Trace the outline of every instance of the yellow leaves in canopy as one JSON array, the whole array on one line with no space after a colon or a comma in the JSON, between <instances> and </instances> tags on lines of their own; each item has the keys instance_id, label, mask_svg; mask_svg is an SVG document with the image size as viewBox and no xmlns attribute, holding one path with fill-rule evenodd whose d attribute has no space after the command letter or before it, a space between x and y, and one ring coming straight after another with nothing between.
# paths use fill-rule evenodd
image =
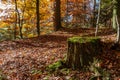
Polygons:
<instances>
[{"instance_id":1,"label":"yellow leaves in canopy","mask_svg":"<svg viewBox=\"0 0 120 80\"><path fill-rule=\"evenodd\" d=\"M32 33L30 34L28 34L27 37L29 38L34 37L34 34Z\"/></svg>"},{"instance_id":2,"label":"yellow leaves in canopy","mask_svg":"<svg viewBox=\"0 0 120 80\"><path fill-rule=\"evenodd\" d=\"M75 2L84 2L86 0L70 0L68 1Z\"/></svg>"},{"instance_id":3,"label":"yellow leaves in canopy","mask_svg":"<svg viewBox=\"0 0 120 80\"><path fill-rule=\"evenodd\" d=\"M0 22L1 26L0 24L0 28L3 28L9 26L9 23L4 22Z\"/></svg>"},{"instance_id":4,"label":"yellow leaves in canopy","mask_svg":"<svg viewBox=\"0 0 120 80\"><path fill-rule=\"evenodd\" d=\"M36 0L17 0L17 4L18 10L20 14L20 18L22 18L19 20L23 21L22 27L28 29L28 28L32 28L35 29L36 25L35 27L36 23ZM52 25L47 23L50 23L49 20L52 16L54 12L53 9L53 1L55 0L40 0L40 9L39 7L40 11L40 22L44 22L45 23L41 23L41 27L42 26L45 24L46 24L45 26L48 25L46 26ZM7 20L4 24L1 25L3 26L7 26L11 23L13 23L17 20L15 19L18 18L18 15L16 11L15 12L15 7L13 7L13 12L10 14L11 18ZM11 0L12 4L15 5L15 4L14 0ZM3 0L6 1L7 3L7 0ZM18 20L16 21L18 22ZM18 23L17 24L18 27Z\"/></svg>"},{"instance_id":5,"label":"yellow leaves in canopy","mask_svg":"<svg viewBox=\"0 0 120 80\"><path fill-rule=\"evenodd\" d=\"M51 1L47 0L41 0L40 3L40 15L41 13L40 18L42 20L44 20L49 18L51 14L50 11L50 3L49 2Z\"/></svg>"},{"instance_id":6,"label":"yellow leaves in canopy","mask_svg":"<svg viewBox=\"0 0 120 80\"><path fill-rule=\"evenodd\" d=\"M23 27L26 28L31 28L31 25L29 24L23 24Z\"/></svg>"}]
</instances>

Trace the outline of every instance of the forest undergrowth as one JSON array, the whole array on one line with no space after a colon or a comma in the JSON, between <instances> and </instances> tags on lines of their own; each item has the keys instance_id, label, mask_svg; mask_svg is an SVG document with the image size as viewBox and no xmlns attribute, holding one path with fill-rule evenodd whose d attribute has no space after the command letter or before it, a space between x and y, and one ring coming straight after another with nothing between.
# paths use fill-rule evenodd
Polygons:
<instances>
[{"instance_id":1,"label":"forest undergrowth","mask_svg":"<svg viewBox=\"0 0 120 80\"><path fill-rule=\"evenodd\" d=\"M47 70L47 68L49 65L61 60L64 60L65 56L66 58L67 48L67 40L69 37L76 36L94 36L95 29L80 29L67 29L65 28L58 31L48 35L41 35L40 37L36 37L32 38L19 40L5 41L0 42L0 80L89 80L94 73L94 71L86 70L78 71L80 70L73 70L69 68L64 68L53 71L52 72ZM98 33L98 35L104 43L102 47L104 49L103 50L102 54L97 57L102 61L100 64L100 65L102 69L107 71L110 75L110 80L120 80L120 46L118 46L117 50L113 50L110 48L115 40L116 39L116 35L114 31L110 29L100 29Z\"/></svg>"}]
</instances>

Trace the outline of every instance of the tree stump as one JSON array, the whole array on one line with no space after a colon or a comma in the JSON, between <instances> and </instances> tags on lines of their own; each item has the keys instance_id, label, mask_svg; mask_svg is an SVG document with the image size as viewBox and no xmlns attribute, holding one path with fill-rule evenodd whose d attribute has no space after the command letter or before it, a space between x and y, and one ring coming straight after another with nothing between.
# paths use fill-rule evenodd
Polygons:
<instances>
[{"instance_id":1,"label":"tree stump","mask_svg":"<svg viewBox=\"0 0 120 80\"><path fill-rule=\"evenodd\" d=\"M101 48L102 49L100 45L101 45L100 42L100 38L90 37L71 37L73 38L69 38L68 41L68 49L66 63L67 66L72 68L73 69L80 69L84 67L89 66L90 62L93 62L94 57L97 55L98 55L99 52L101 52Z\"/></svg>"}]
</instances>

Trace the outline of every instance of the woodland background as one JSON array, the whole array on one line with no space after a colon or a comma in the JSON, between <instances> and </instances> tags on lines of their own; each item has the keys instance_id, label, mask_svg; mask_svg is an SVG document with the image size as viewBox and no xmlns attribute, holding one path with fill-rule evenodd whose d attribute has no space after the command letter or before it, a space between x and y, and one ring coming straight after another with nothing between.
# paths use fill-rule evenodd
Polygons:
<instances>
[{"instance_id":1,"label":"woodland background","mask_svg":"<svg viewBox=\"0 0 120 80\"><path fill-rule=\"evenodd\" d=\"M55 11L55 7L58 8L59 4L55 6L55 1L53 0L40 0L39 3L39 15L38 15L40 19L39 25L40 29L36 27L37 25L37 19L35 18L38 18L36 14L36 10L38 6L36 8L36 0L26 1L28 0L1 0L1 3L5 5L5 6L9 6L4 9L0 9L1 14L4 14L0 16L1 21L0 19L1 26L0 30L1 40L9 39L13 39L18 38L16 39L22 38L26 38L33 37L37 36L37 31L41 32L41 34L48 34L53 32L55 25L52 25L56 22L54 13ZM94 27L95 29L96 25L98 16L100 16L99 25L101 27L108 27L106 28L112 27L112 15L113 11L114 1L110 0L102 0L101 2L99 1L97 0L66 0L59 2L61 3L60 7L61 6L60 14L61 18L60 19L62 27L73 28L89 28ZM100 2L101 6L100 15L98 15L99 3ZM59 9L57 15L59 16ZM57 21L59 21L58 19ZM58 25L57 27L59 27Z\"/></svg>"},{"instance_id":2,"label":"woodland background","mask_svg":"<svg viewBox=\"0 0 120 80\"><path fill-rule=\"evenodd\" d=\"M0 0L0 80L119 80L120 78L120 44L119 46L120 32L120 4L119 0ZM68 68L64 61L65 61L68 51L68 39L75 36L86 37L99 37L102 42L101 49L103 50L100 55L96 55L97 59L95 59L93 63L91 63L89 67L86 67L80 70L75 70L71 68Z\"/></svg>"}]
</instances>

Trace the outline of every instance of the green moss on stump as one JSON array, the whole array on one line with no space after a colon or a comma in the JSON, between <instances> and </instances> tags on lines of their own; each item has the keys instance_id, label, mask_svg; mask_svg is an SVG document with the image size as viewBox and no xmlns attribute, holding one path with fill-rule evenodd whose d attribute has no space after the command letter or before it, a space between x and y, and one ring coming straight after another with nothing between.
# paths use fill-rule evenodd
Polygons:
<instances>
[{"instance_id":1,"label":"green moss on stump","mask_svg":"<svg viewBox=\"0 0 120 80\"><path fill-rule=\"evenodd\" d=\"M98 55L99 52L101 52L101 43L100 45L101 41L100 43L100 38L96 37L71 37L73 38L69 38L68 41L68 49L66 63L68 66L69 67L73 68L74 69L80 69L84 67L84 66L88 66L90 62L91 63L92 62L94 57L97 55Z\"/></svg>"},{"instance_id":2,"label":"green moss on stump","mask_svg":"<svg viewBox=\"0 0 120 80\"><path fill-rule=\"evenodd\" d=\"M95 42L100 41L100 38L96 37L71 37L73 38L69 38L68 41L75 43L85 43L90 42L97 43Z\"/></svg>"}]
</instances>

